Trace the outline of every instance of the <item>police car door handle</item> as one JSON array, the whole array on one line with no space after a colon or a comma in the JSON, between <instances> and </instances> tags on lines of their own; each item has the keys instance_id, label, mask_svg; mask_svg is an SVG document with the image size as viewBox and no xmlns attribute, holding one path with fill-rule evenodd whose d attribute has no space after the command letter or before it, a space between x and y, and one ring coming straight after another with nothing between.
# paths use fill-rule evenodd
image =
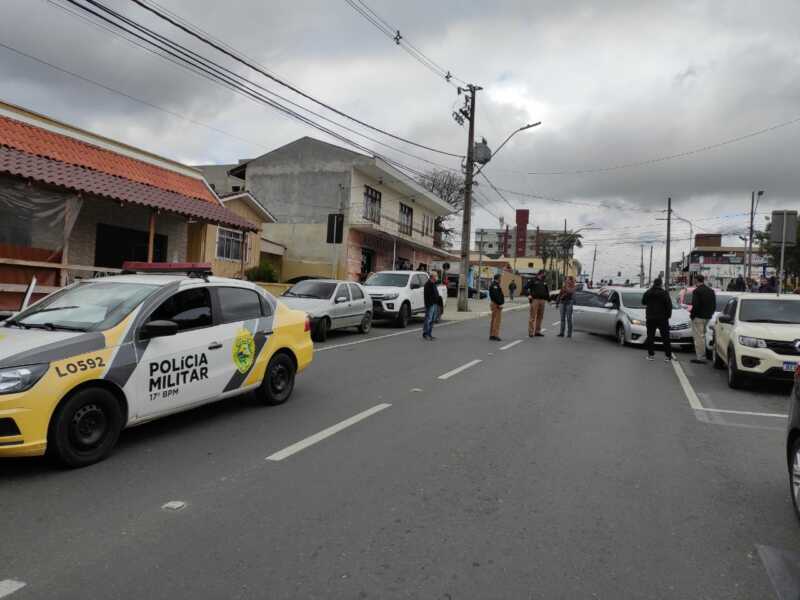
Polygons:
<instances>
[{"instance_id":1,"label":"police car door handle","mask_svg":"<svg viewBox=\"0 0 800 600\"><path fill-rule=\"evenodd\" d=\"M210 350L214 350L222 348L222 344L218 342L214 342L208 346L209 351Z\"/></svg>"}]
</instances>

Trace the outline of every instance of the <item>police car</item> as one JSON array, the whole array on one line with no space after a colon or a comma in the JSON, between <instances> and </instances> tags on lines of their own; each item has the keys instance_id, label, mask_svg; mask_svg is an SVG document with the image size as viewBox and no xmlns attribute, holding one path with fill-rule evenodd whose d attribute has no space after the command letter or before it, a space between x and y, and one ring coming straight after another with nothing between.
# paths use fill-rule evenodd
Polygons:
<instances>
[{"instance_id":1,"label":"police car","mask_svg":"<svg viewBox=\"0 0 800 600\"><path fill-rule=\"evenodd\" d=\"M313 352L308 318L304 312L291 310L256 285L243 281L209 276L204 265L124 265L138 273L81 281L49 296L4 322L0 330L0 457L41 455L46 452L66 466L79 467L104 459L112 451L123 428L251 390L266 404L280 404L290 399L296 375L311 363Z\"/></svg>"}]
</instances>

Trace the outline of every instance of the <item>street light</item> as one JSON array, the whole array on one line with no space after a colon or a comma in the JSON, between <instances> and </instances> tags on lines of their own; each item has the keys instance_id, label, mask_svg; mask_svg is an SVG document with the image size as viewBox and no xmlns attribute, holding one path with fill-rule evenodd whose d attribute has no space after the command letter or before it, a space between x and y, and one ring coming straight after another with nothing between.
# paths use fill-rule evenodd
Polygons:
<instances>
[{"instance_id":1,"label":"street light","mask_svg":"<svg viewBox=\"0 0 800 600\"><path fill-rule=\"evenodd\" d=\"M513 131L508 136L498 147L494 152L492 152L489 160L493 159L499 152L508 142L513 137L518 133L541 125L541 121L534 123L525 125ZM482 170L488 162L483 164L476 170L475 175L477 176Z\"/></svg>"}]
</instances>

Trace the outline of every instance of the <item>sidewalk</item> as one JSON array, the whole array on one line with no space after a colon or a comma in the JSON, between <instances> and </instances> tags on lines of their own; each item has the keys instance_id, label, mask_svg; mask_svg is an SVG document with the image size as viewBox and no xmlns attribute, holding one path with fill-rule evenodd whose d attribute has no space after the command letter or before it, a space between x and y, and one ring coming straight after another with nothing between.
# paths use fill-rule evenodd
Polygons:
<instances>
[{"instance_id":1,"label":"sidewalk","mask_svg":"<svg viewBox=\"0 0 800 600\"><path fill-rule=\"evenodd\" d=\"M457 308L458 302L457 297L448 297L442 321L460 321L488 316L490 313L490 301L487 299L469 299L469 312L458 312ZM528 309L528 304L527 299L522 300L516 297L514 304L507 300L503 307L503 311Z\"/></svg>"}]
</instances>

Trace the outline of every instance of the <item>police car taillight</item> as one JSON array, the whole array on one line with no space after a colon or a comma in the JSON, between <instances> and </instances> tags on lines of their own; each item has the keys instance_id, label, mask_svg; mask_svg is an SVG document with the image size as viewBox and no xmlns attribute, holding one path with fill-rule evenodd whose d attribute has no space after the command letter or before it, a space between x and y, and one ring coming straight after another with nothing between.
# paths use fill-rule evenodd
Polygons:
<instances>
[{"instance_id":1,"label":"police car taillight","mask_svg":"<svg viewBox=\"0 0 800 600\"><path fill-rule=\"evenodd\" d=\"M311 330L311 321L309 317L307 317L305 321L304 330L304 332L310 332Z\"/></svg>"}]
</instances>

